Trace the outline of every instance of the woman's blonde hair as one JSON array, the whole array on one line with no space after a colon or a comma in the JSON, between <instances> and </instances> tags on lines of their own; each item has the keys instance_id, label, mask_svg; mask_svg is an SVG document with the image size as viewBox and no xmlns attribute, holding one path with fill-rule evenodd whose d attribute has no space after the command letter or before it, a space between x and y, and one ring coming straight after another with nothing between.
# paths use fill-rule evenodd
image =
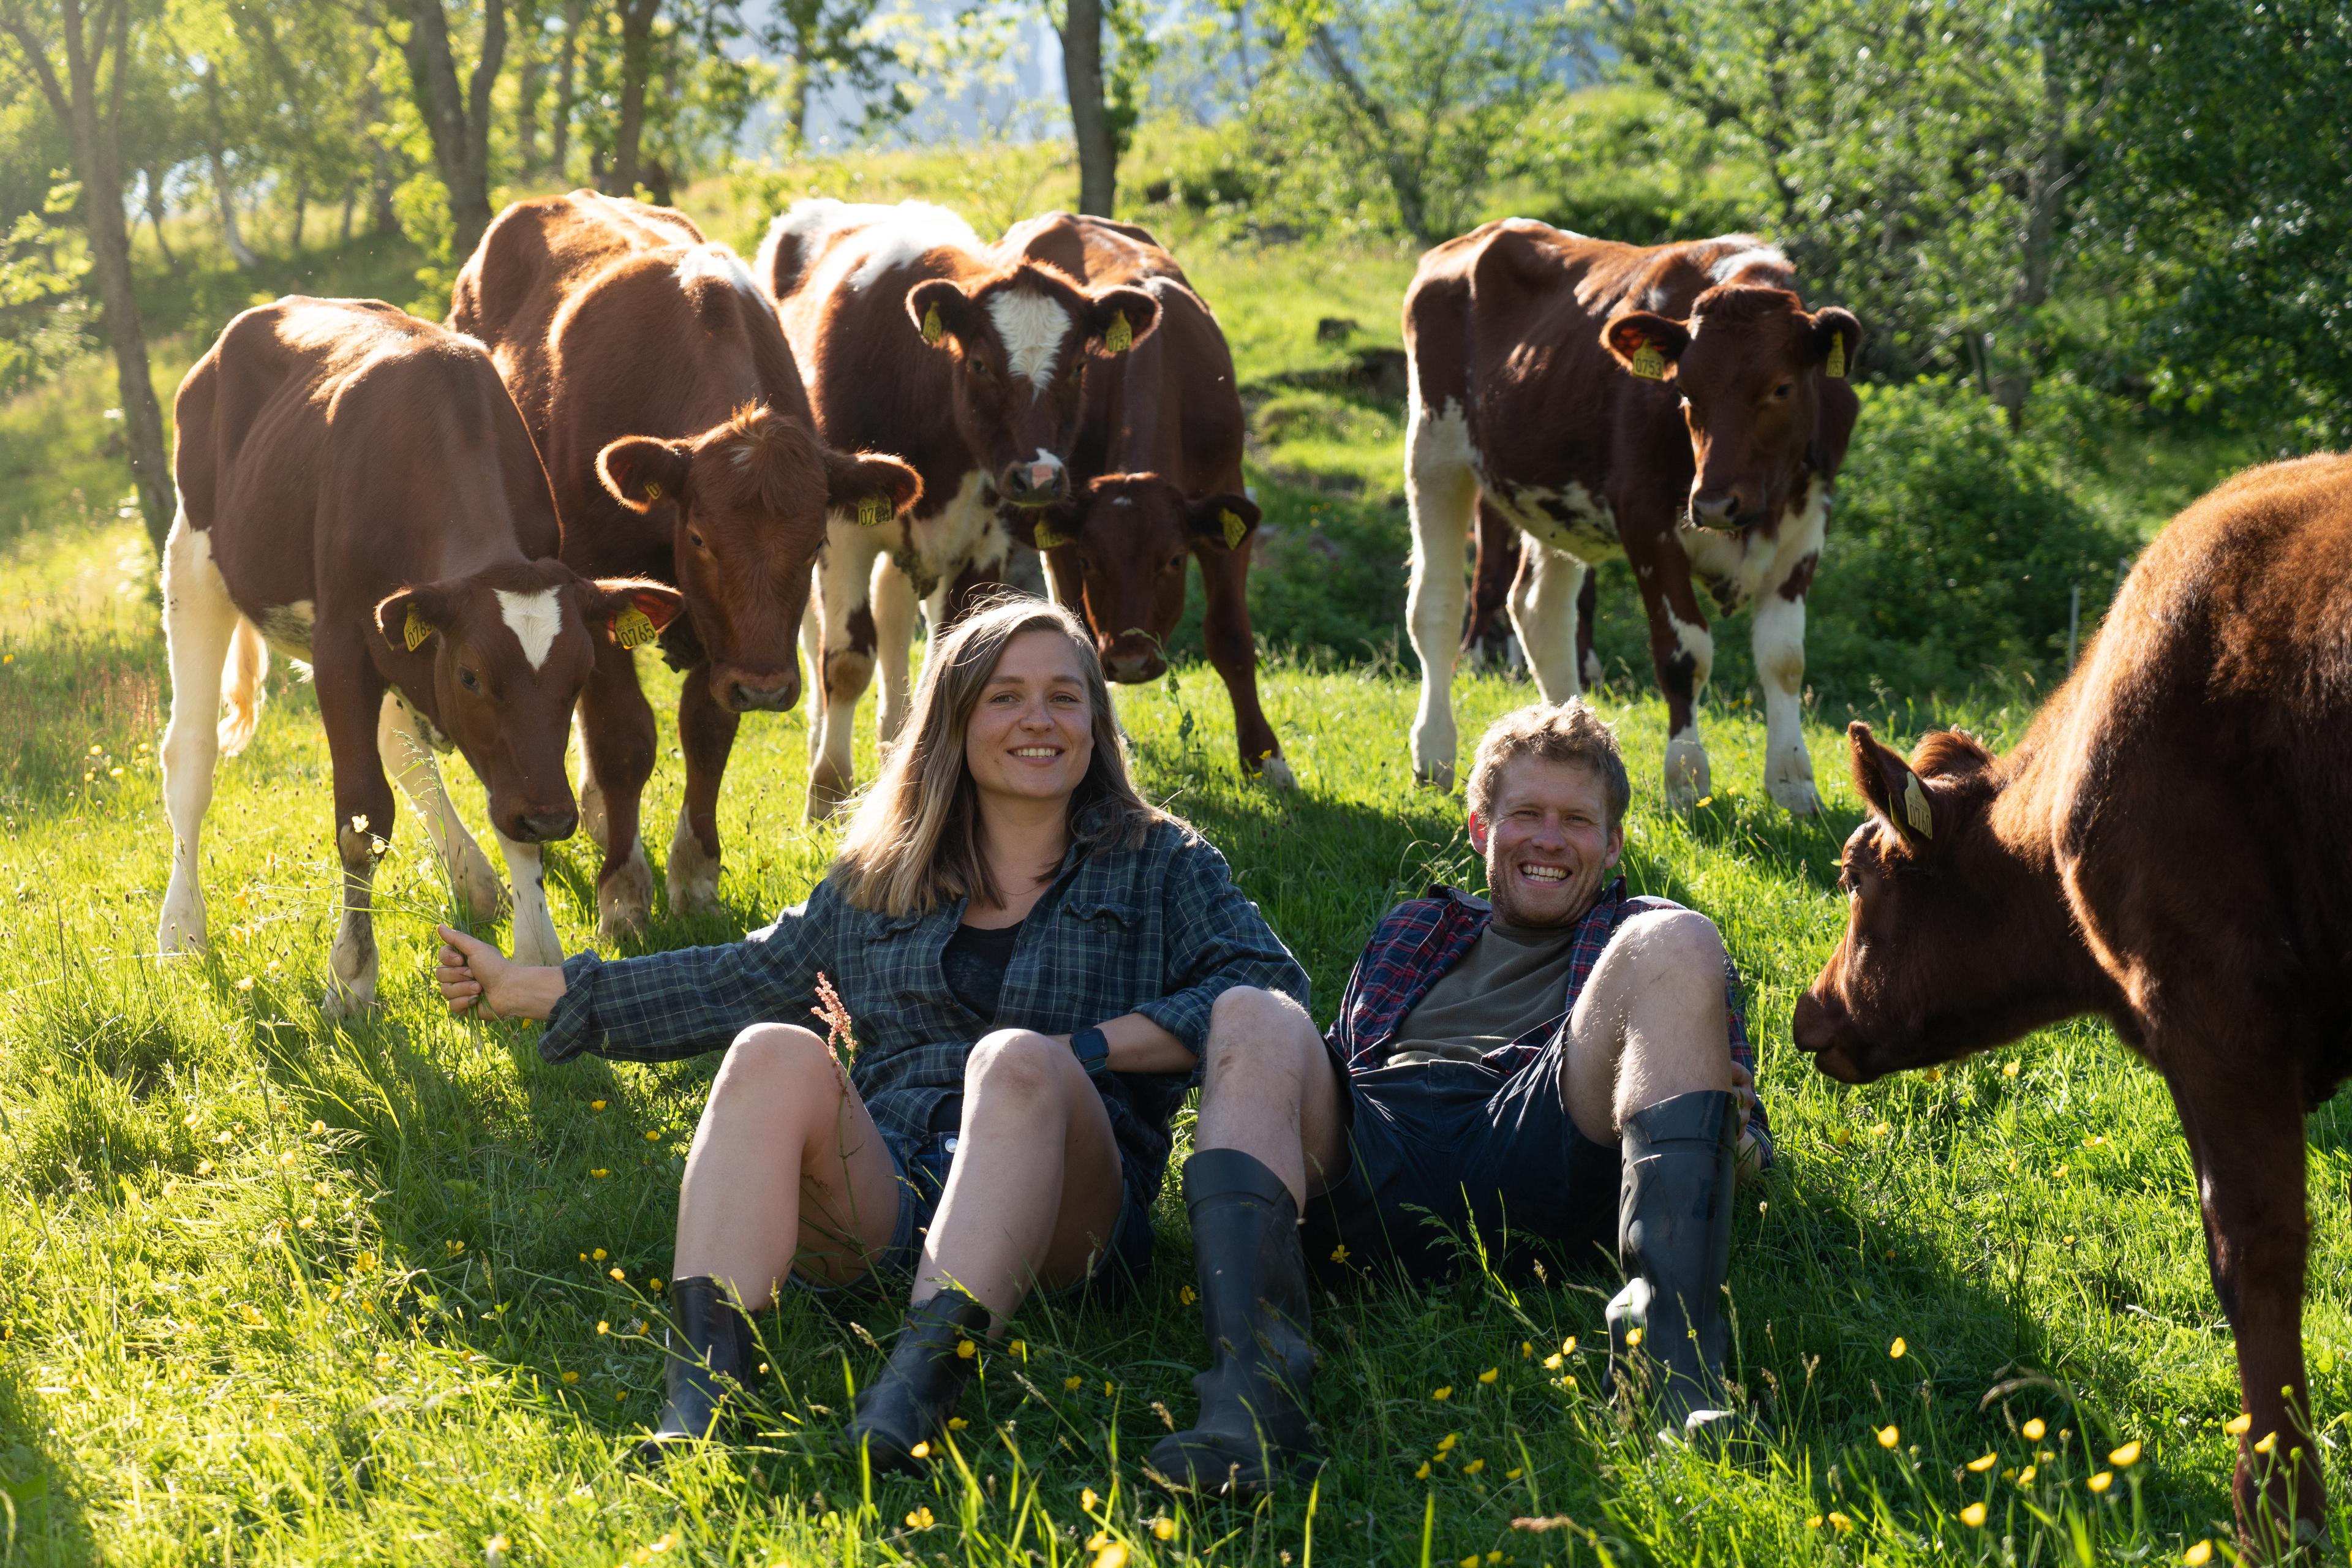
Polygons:
<instances>
[{"instance_id":1,"label":"woman's blonde hair","mask_svg":"<svg viewBox=\"0 0 2352 1568\"><path fill-rule=\"evenodd\" d=\"M967 722L1013 638L1030 631L1055 631L1070 643L1088 700L1093 745L1090 763L1068 802L1070 838L1085 854L1140 845L1149 828L1166 816L1142 800L1129 779L1126 750L1091 637L1068 609L1024 597L1000 601L977 609L932 643L905 729L886 754L878 777L858 802L830 873L849 904L891 916L923 915L955 899L998 904L1003 900L981 848L977 793L965 756Z\"/></svg>"}]
</instances>

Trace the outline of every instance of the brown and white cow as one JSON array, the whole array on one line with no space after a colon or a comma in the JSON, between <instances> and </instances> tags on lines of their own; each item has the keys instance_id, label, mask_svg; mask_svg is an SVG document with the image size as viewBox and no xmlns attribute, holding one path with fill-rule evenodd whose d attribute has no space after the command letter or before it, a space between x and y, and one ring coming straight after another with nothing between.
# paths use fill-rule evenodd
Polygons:
<instances>
[{"instance_id":1,"label":"brown and white cow","mask_svg":"<svg viewBox=\"0 0 2352 1568\"><path fill-rule=\"evenodd\" d=\"M183 382L175 406L178 514L164 550L163 592L173 695L163 751L164 793L175 848L157 938L163 952L205 945L199 840L219 753L240 751L257 724L268 646L310 666L333 768L335 837L342 869L342 917L331 955L328 1007L344 1013L373 1002L378 966L370 905L373 869L394 830L390 772L412 800L462 902L486 916L500 902L500 881L447 801L431 752L457 749L480 778L514 889L513 945L524 963L554 963L562 956L544 896L539 845L569 837L578 818L563 763L570 716L603 645L669 620L678 595L649 580L585 580L555 558L562 538L547 480L530 436L481 344L379 302L292 298L238 315Z\"/></svg>"},{"instance_id":2,"label":"brown and white cow","mask_svg":"<svg viewBox=\"0 0 2352 1568\"><path fill-rule=\"evenodd\" d=\"M918 598L936 629L1012 575L1012 542L1000 509L1046 509L1068 497L1068 455L1084 411L1082 382L1088 361L1114 356L1149 340L1158 320L1158 300L1141 288L1086 286L1061 268L983 247L964 220L940 206L911 202L890 206L817 199L799 202L772 223L755 264L808 378L818 428L828 441L899 451L922 477L922 500L896 523L844 509L834 514L803 640L825 689L823 723L811 722L810 816L827 816L851 789L854 710L880 658L885 675L878 730L885 742L895 737L908 703L908 659Z\"/></svg>"},{"instance_id":3,"label":"brown and white cow","mask_svg":"<svg viewBox=\"0 0 2352 1568\"><path fill-rule=\"evenodd\" d=\"M665 647L687 667L677 719L687 786L666 869L670 910L684 914L713 907L721 862L716 800L742 712L789 710L801 694L796 640L829 510L887 518L914 500L920 481L895 458L838 451L817 437L798 367L767 300L740 258L672 210L583 191L510 205L491 226L457 280L449 323L487 342L541 447L564 522L563 559L580 572L639 574L677 585L687 611ZM627 648L606 647L581 705L584 817L605 851L598 879L601 930L609 939L642 929L653 893L639 834L640 800L656 754L656 728Z\"/></svg>"},{"instance_id":4,"label":"brown and white cow","mask_svg":"<svg viewBox=\"0 0 2352 1568\"><path fill-rule=\"evenodd\" d=\"M2215 1288L2236 1336L2243 1412L2234 1486L2241 1530L2252 1546L2321 1537L2322 1483L2299 1332L2308 1245L2305 1124L2352 1070L2352 457L2323 456L2252 469L2185 510L2137 563L2080 665L2008 755L1997 758L1964 734L1929 734L1906 763L1858 723L1849 728L1854 779L1872 814L1845 843L1842 869L1850 918L1841 943L1792 1016L1792 1037L1822 1072L1848 1083L1948 1061L2079 1014L2099 1015L2167 1080L2190 1148Z\"/></svg>"},{"instance_id":5,"label":"brown and white cow","mask_svg":"<svg viewBox=\"0 0 2352 1568\"><path fill-rule=\"evenodd\" d=\"M1411 384L1406 478L1415 536L1408 619L1424 684L1411 745L1418 776L1450 784L1457 745L1449 687L1463 626L1463 551L1475 506L1484 502L1523 532L1528 545L1509 597L1513 625L1546 700L1576 694L1591 634L1579 628L1578 601L1591 561L1622 554L1633 565L1650 623L1654 667L1668 704L1667 798L1685 805L1710 792L1709 767L1695 712L1715 651L1694 578L1726 609L1753 605L1753 647L1767 708L1766 789L1788 811L1810 815L1820 805L1801 725L1805 603L1858 403L1843 377L1860 347L1860 324L1844 310L1804 310L1781 253L1744 235L1646 248L1587 238L1528 220L1509 218L1440 246L1423 258L1403 307Z\"/></svg>"},{"instance_id":6,"label":"brown and white cow","mask_svg":"<svg viewBox=\"0 0 2352 1568\"><path fill-rule=\"evenodd\" d=\"M1160 304L1159 327L1128 354L1089 369L1085 379L1086 413L1071 455L1072 494L1063 505L1033 514L1029 539L1044 552L1054 597L1085 614L1108 679L1129 683L1155 679L1166 669L1165 644L1183 613L1189 561L1199 561L1205 595L1203 634L1209 658L1229 689L1243 772L1285 788L1296 783L1256 693L1256 652L1246 604L1246 579L1260 510L1245 490L1241 468L1245 429L1230 351L1213 314L1166 250L1140 227L1056 211L1017 225L1000 242L1000 250L1055 265L1089 285L1127 284L1148 290Z\"/></svg>"}]
</instances>

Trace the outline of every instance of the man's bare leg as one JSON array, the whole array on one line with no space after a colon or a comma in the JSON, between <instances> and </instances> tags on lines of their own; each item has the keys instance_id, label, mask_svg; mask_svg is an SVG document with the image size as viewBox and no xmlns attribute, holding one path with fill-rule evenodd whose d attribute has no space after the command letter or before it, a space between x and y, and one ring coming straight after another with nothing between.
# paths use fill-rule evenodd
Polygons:
<instances>
[{"instance_id":1,"label":"man's bare leg","mask_svg":"<svg viewBox=\"0 0 2352 1568\"><path fill-rule=\"evenodd\" d=\"M1255 1158L1279 1176L1298 1208L1340 1171L1345 1156L1346 1124L1340 1085L1322 1037L1306 1010L1287 996L1244 986L1223 993L1213 1006L1195 1136L1195 1150L1233 1149Z\"/></svg>"}]
</instances>

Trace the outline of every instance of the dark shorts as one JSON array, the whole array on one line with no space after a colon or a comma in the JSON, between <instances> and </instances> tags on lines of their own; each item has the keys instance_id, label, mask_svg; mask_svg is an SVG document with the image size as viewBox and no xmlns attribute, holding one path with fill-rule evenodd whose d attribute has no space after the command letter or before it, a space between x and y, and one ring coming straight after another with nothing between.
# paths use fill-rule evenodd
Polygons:
<instances>
[{"instance_id":1,"label":"dark shorts","mask_svg":"<svg viewBox=\"0 0 2352 1568\"><path fill-rule=\"evenodd\" d=\"M1344 1176L1307 1205L1302 1232L1310 1267L1326 1279L1391 1263L1416 1280L1452 1278L1485 1253L1491 1266L1518 1273L1539 1262L1549 1269L1587 1268L1614 1258L1621 1161L1617 1144L1598 1144L1575 1128L1559 1091L1561 1042L1557 1038L1528 1067L1507 1078L1478 1063L1447 1061L1384 1068L1352 1076L1332 1057L1346 1090L1349 1159Z\"/></svg>"}]
</instances>

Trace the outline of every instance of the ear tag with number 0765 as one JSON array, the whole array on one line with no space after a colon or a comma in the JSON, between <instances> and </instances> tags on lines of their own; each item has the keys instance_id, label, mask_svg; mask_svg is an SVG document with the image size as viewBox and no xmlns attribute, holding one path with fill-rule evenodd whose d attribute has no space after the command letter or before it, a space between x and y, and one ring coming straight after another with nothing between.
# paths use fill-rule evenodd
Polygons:
<instances>
[{"instance_id":1,"label":"ear tag with number 0765","mask_svg":"<svg viewBox=\"0 0 2352 1568\"><path fill-rule=\"evenodd\" d=\"M632 607L614 618L610 624L610 629L614 642L625 650L630 650L653 640L657 634L650 618L643 610Z\"/></svg>"},{"instance_id":2,"label":"ear tag with number 0765","mask_svg":"<svg viewBox=\"0 0 2352 1568\"><path fill-rule=\"evenodd\" d=\"M413 605L408 609L404 627L404 639L408 651L414 652L430 637L431 629L422 619Z\"/></svg>"}]
</instances>

